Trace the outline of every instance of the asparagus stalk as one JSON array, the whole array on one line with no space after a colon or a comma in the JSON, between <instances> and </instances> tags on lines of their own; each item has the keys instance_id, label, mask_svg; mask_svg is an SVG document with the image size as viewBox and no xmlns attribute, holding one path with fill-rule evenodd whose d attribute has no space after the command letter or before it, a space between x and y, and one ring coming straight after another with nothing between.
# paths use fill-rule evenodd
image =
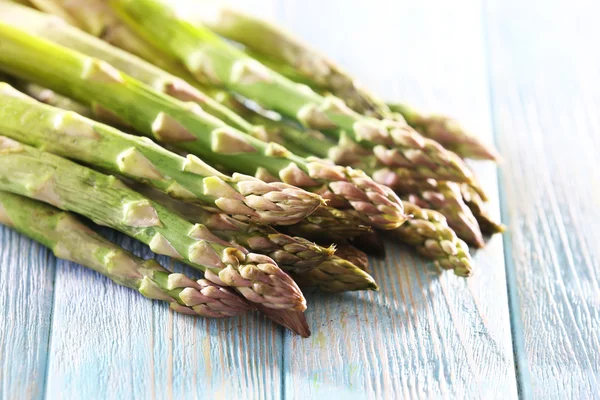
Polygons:
<instances>
[{"instance_id":1,"label":"asparagus stalk","mask_svg":"<svg viewBox=\"0 0 600 400\"><path fill-rule=\"evenodd\" d=\"M337 256L350 262L364 271L368 271L369 263L367 254L355 247L348 244L346 244L341 246L336 249L336 256Z\"/></svg>"},{"instance_id":2,"label":"asparagus stalk","mask_svg":"<svg viewBox=\"0 0 600 400\"><path fill-rule=\"evenodd\" d=\"M141 38L118 19L105 0L29 0L34 7L49 14L56 15L69 24L93 36L98 37L113 45L145 59L156 58L153 64L160 68L178 76L183 76L187 74L187 70L174 58L161 52L156 48ZM23 11L15 11L19 19L24 17ZM49 31L41 31L46 35ZM155 56L160 53L160 57Z\"/></svg>"},{"instance_id":3,"label":"asparagus stalk","mask_svg":"<svg viewBox=\"0 0 600 400\"><path fill-rule=\"evenodd\" d=\"M202 157L210 163L258 177L268 181L281 181L296 186L311 188L326 198L331 199L367 217L374 226L383 229L394 229L406 220L399 199L390 189L377 184L361 171L332 165L315 160L304 159L273 143L268 144L226 125L221 121L199 109L157 92L148 86L122 73L106 63L35 37L6 25L0 25L0 37L4 49L0 54L0 69L24 79L28 79L72 98L89 106L99 105L117 115L139 131L160 141L169 143Z\"/></svg>"},{"instance_id":4,"label":"asparagus stalk","mask_svg":"<svg viewBox=\"0 0 600 400\"><path fill-rule=\"evenodd\" d=\"M305 237L315 241L329 245L333 243L339 243L362 235L370 232L369 226L365 225L363 219L354 214L341 210L330 207L320 207L312 214L307 216L302 220L290 226L285 227L283 226L278 227L295 236ZM89 109L74 101L58 94L48 89L43 88L37 85L13 79L23 91L39 100L52 105L57 105L64 109L79 111L86 115L93 114Z\"/></svg>"},{"instance_id":5,"label":"asparagus stalk","mask_svg":"<svg viewBox=\"0 0 600 400\"><path fill-rule=\"evenodd\" d=\"M506 226L494 220L485 209L484 202L480 195L474 187L470 185L461 185L461 192L465 202L471 210L479 224L483 233L489 235L505 232Z\"/></svg>"},{"instance_id":6,"label":"asparagus stalk","mask_svg":"<svg viewBox=\"0 0 600 400\"><path fill-rule=\"evenodd\" d=\"M54 16L8 2L0 2L0 21L36 36L41 36L52 42L107 62L123 72L161 92L183 101L189 101L199 104L204 110L234 127L238 129L251 131L254 127L230 110L192 86L184 80L153 65L94 36L89 35L59 19ZM94 0L84 5L71 1L59 1L52 4L65 13L69 12L83 21L90 24L89 30L98 33L113 30L112 26L119 23L115 17L110 17L112 13L103 0L99 1ZM178 70L175 66L170 67L190 81L194 78L188 74L185 69ZM164 54L158 54L153 60L164 60ZM50 12L56 12L55 8L46 8ZM43 2L38 4L43 7L48 3ZM96 25L104 28L91 29ZM119 32L124 30L120 28L115 29ZM100 14L93 10L101 10ZM98 23L90 23L96 19Z\"/></svg>"},{"instance_id":7,"label":"asparagus stalk","mask_svg":"<svg viewBox=\"0 0 600 400\"><path fill-rule=\"evenodd\" d=\"M45 105L23 95L7 84L0 82L0 97L3 107L0 111L0 132L18 141L45 149L56 154L78 160L139 181L148 183L173 197L200 203L216 210L230 214L235 218L263 223L284 225L296 223L314 211L322 202L319 196L283 183L265 183L255 178L234 174L232 178L220 173L194 156L182 157L166 150L146 139L126 134L108 126L83 117L75 113Z\"/></svg>"},{"instance_id":8,"label":"asparagus stalk","mask_svg":"<svg viewBox=\"0 0 600 400\"><path fill-rule=\"evenodd\" d=\"M213 233L234 246L239 246L270 257L286 272L305 272L316 267L327 258L333 255L336 247L332 246L327 248L317 245L301 237L293 237L281 233L270 227L241 222L221 213L211 213L200 207L183 202L175 200L149 187L135 183L126 182L131 188L176 213L191 223L198 223L204 225Z\"/></svg>"},{"instance_id":9,"label":"asparagus stalk","mask_svg":"<svg viewBox=\"0 0 600 400\"><path fill-rule=\"evenodd\" d=\"M465 203L458 184L444 181L438 182L432 179L424 180L416 180L385 169L374 172L374 177L384 184L391 188L406 199L424 208L432 209L441 212L447 219L449 225L458 235L462 239L478 248L484 245L482 234L477 221L471 210ZM312 137L311 141L302 140L301 137L306 135L288 124L268 118L263 115L264 110L253 110L230 94L222 92L208 91L206 92L233 110L247 120L265 127L270 140L281 144L297 153L302 152L309 156L326 157L322 150L326 147L327 139L318 132L307 133ZM368 170L369 166L365 164L364 168ZM474 190L474 186L469 186Z\"/></svg>"},{"instance_id":10,"label":"asparagus stalk","mask_svg":"<svg viewBox=\"0 0 600 400\"><path fill-rule=\"evenodd\" d=\"M280 226L279 230L284 230L294 236L305 237L329 246L334 243L342 243L349 239L359 237L370 232L370 228L360 219L349 213L329 207L320 207L315 212L304 219L290 226ZM68 110L73 110L88 115L93 114L90 109L68 98L57 94L50 90L37 85L13 79L13 84L18 84L18 88L40 101ZM193 212L206 212L202 209L190 207L188 203L186 207L180 207L181 209L194 210ZM134 188L139 192L144 186L139 185ZM153 196L159 196L158 192L153 192ZM186 214L191 215L190 210ZM274 260L279 263L279 259Z\"/></svg>"},{"instance_id":11,"label":"asparagus stalk","mask_svg":"<svg viewBox=\"0 0 600 400\"><path fill-rule=\"evenodd\" d=\"M459 182L471 181L472 176L460 158L444 149L437 143L422 137L405 123L391 120L381 121L363 116L353 111L337 98L321 96L306 87L301 88L295 83L269 69L201 26L195 26L179 18L169 6L161 2L152 0L120 0L110 2L121 17L135 30L165 52L178 57L198 80L214 86L221 86L256 101L267 109L272 109L299 121L308 127L324 131L340 142L340 152L351 152L348 141L359 145L374 154L374 160L380 165L404 167L413 167L414 173L430 177L438 177L439 173L451 175ZM160 30L151 28L161 26Z\"/></svg>"},{"instance_id":12,"label":"asparagus stalk","mask_svg":"<svg viewBox=\"0 0 600 400\"><path fill-rule=\"evenodd\" d=\"M462 197L460 186L453 182L435 182L433 179L428 181L417 182L414 187L404 198L420 207L435 210L441 213L445 216L450 227L455 231L458 236L469 244L481 249L484 245L483 236L477 220L470 209L465 203Z\"/></svg>"},{"instance_id":13,"label":"asparagus stalk","mask_svg":"<svg viewBox=\"0 0 600 400\"><path fill-rule=\"evenodd\" d=\"M402 115L409 125L424 136L434 140L441 144L446 148L465 158L500 161L500 156L494 148L484 143L477 137L465 130L456 120L446 116L437 114L427 114L405 104L397 103L388 105L391 110Z\"/></svg>"},{"instance_id":14,"label":"asparagus stalk","mask_svg":"<svg viewBox=\"0 0 600 400\"><path fill-rule=\"evenodd\" d=\"M236 221L222 214L211 214L196 207L191 207L181 202L174 201L155 190L134 185L136 190L174 211L192 223L202 223L218 236L236 246L241 245L254 251L271 257L298 282L306 286L317 286L322 290L331 292L363 290L379 290L372 277L358 268L351 261L334 256L334 247L324 248L299 237L293 237L282 234L271 228L254 226ZM365 263L355 248L354 251L346 250L346 255Z\"/></svg>"},{"instance_id":15,"label":"asparagus stalk","mask_svg":"<svg viewBox=\"0 0 600 400\"><path fill-rule=\"evenodd\" d=\"M473 274L473 267L466 243L457 237L453 230L449 227L445 218L441 213L431 210L423 209L412 203L405 201L404 206L413 217L406 224L391 232L395 237L416 248L421 255L433 260L437 266L447 270L453 270L457 276L468 277Z\"/></svg>"},{"instance_id":16,"label":"asparagus stalk","mask_svg":"<svg viewBox=\"0 0 600 400\"><path fill-rule=\"evenodd\" d=\"M495 150L461 128L455 120L444 116L422 114L404 104L386 104L376 96L364 89L351 75L344 71L333 61L283 29L267 22L226 6L221 2L210 0L194 1L194 7L189 7L192 11L192 19L225 37L247 46L252 55L294 81L304 83L320 91L328 91L345 101L348 106L359 113L380 118L390 117L391 112L400 113L414 129L423 135L436 141L463 157L479 159L498 160L499 156Z\"/></svg>"},{"instance_id":17,"label":"asparagus stalk","mask_svg":"<svg viewBox=\"0 0 600 400\"><path fill-rule=\"evenodd\" d=\"M205 279L194 280L181 273L172 273L163 267L155 260L143 260L105 239L79 221L75 216L43 203L6 192L0 192L0 222L35 240L51 249L56 257L75 262L94 270L110 278L116 283L138 291L147 298L168 302L173 310L186 314L210 317L229 317L243 314L253 309L249 304L233 292Z\"/></svg>"},{"instance_id":18,"label":"asparagus stalk","mask_svg":"<svg viewBox=\"0 0 600 400\"><path fill-rule=\"evenodd\" d=\"M126 187L118 180L54 155L24 145L4 136L0 136L0 189L46 202L64 210L80 214L99 224L114 228L149 245L155 253L167 255L187 263L205 272L205 277L218 285L234 287L250 301L274 308L300 310L306 309L304 297L291 278L276 266L274 261L266 256L248 252L231 246L211 233L205 226L198 224L194 225L141 195Z\"/></svg>"},{"instance_id":19,"label":"asparagus stalk","mask_svg":"<svg viewBox=\"0 0 600 400\"><path fill-rule=\"evenodd\" d=\"M292 275L295 281L302 287L316 287L322 291L334 293L347 291L370 290L378 290L378 286L370 275L349 261L336 256L332 256L317 268L305 273L293 273Z\"/></svg>"},{"instance_id":20,"label":"asparagus stalk","mask_svg":"<svg viewBox=\"0 0 600 400\"><path fill-rule=\"evenodd\" d=\"M222 36L247 46L253 53L266 58L274 64L288 69L291 75L303 80L313 86L330 91L337 96L341 98L353 109L363 114L380 118L387 116L390 112L385 103L361 86L358 82L326 56L311 48L305 43L280 27L232 8L219 1L203 0L195 2L190 8L190 19L198 25L203 25Z\"/></svg>"}]
</instances>

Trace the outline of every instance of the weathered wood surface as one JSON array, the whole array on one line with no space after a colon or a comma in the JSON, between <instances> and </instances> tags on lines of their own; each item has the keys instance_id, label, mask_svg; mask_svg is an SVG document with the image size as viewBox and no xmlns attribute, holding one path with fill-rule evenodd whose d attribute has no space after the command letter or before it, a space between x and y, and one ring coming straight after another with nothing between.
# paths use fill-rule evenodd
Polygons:
<instances>
[{"instance_id":1,"label":"weathered wood surface","mask_svg":"<svg viewBox=\"0 0 600 400\"><path fill-rule=\"evenodd\" d=\"M492 99L497 141L506 160L502 169L505 203L504 212L511 227L509 235L511 255L508 266L515 269L523 322L524 348L519 350L525 355L528 365L531 392L535 398L598 398L600 394L600 251L599 173L600 117L598 110L600 88L600 54L594 49L600 36L600 27L597 21L598 2L490 0L486 8L485 19L488 29Z\"/></svg>"},{"instance_id":2,"label":"weathered wood surface","mask_svg":"<svg viewBox=\"0 0 600 400\"><path fill-rule=\"evenodd\" d=\"M344 394L371 398L437 397L478 398L514 398L517 392L513 363L501 237L496 237L475 257L482 272L467 283L448 274L439 275L435 269L396 246L388 246L388 259L373 264L374 276L381 286L381 293L340 296L315 296L309 315L316 323L314 337L305 341L285 334L286 374L285 393L292 398L321 398ZM477 1L417 2L378 1L349 3L344 1L308 2L288 1L282 9L280 19L287 27L332 56L360 78L365 85L390 100L410 99L416 105L456 115L474 131L492 141L481 3ZM476 169L492 195L496 199L496 172L493 166L478 162ZM493 209L498 208L496 200L492 204Z\"/></svg>"},{"instance_id":3,"label":"weathered wood surface","mask_svg":"<svg viewBox=\"0 0 600 400\"><path fill-rule=\"evenodd\" d=\"M474 166L492 196L492 211L498 213L500 198L510 230L505 251L501 237L493 238L486 249L476 254L480 274L467 281L442 273L400 247L389 244L387 260L373 260L372 269L382 292L338 296L308 293L313 337L304 341L280 330L258 315L224 321L209 321L179 315L72 263L58 261L47 251L16 234L0 227L0 397L8 399L35 398L342 398L515 398L520 381L526 394L539 398L563 397L584 398L598 396L600 385L598 250L597 142L600 55L593 51L599 33L591 0L572 6L560 0L523 2L491 0L424 1L418 2L379 0L369 2L240 0L235 3L256 14L284 23L288 28L332 56L388 100L408 99L415 105L457 116L469 128L492 141L492 127L505 160L501 173L503 194L498 195L495 167L480 162ZM140 245L116 235L112 236L144 257L151 254ZM507 285L512 297L512 334Z\"/></svg>"}]
</instances>

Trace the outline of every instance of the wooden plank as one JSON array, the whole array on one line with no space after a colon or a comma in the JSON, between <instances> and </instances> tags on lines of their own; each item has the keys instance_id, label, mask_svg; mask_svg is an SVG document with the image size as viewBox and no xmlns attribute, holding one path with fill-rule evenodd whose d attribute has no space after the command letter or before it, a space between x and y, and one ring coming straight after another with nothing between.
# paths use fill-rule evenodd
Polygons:
<instances>
[{"instance_id":1,"label":"wooden plank","mask_svg":"<svg viewBox=\"0 0 600 400\"><path fill-rule=\"evenodd\" d=\"M600 237L600 219L598 190L600 159L598 155L600 118L598 112L600 85L600 56L596 50L600 29L597 21L598 3L590 1L572 3L557 0L532 2L487 0L487 16L495 127L499 144L506 158L502 172L506 199L504 211L511 225L510 239L523 320L525 354L529 365L532 394L534 398L597 398L600 394L600 249L597 244Z\"/></svg>"},{"instance_id":2,"label":"wooden plank","mask_svg":"<svg viewBox=\"0 0 600 400\"><path fill-rule=\"evenodd\" d=\"M57 269L54 317L51 345L51 355L48 367L47 398L130 398L153 399L190 398L278 398L280 383L280 331L269 322L255 315L227 320L213 320L190 317L171 312L166 304L147 300L138 293L118 286L103 276L74 264L59 261ZM113 235L125 247L146 258L153 256L144 246L120 235ZM162 264L179 271L183 268L161 257ZM194 271L186 268L185 272L194 277Z\"/></svg>"},{"instance_id":3,"label":"wooden plank","mask_svg":"<svg viewBox=\"0 0 600 400\"><path fill-rule=\"evenodd\" d=\"M502 238L496 237L475 257L480 270L477 276L467 281L439 272L426 262L393 245L388 246L388 259L373 263L373 274L381 286L381 293L310 296L308 315L315 335L307 341L285 334L285 393L287 398L432 398L445 397L468 398L514 398L517 394L507 301ZM410 2L400 1L345 2L339 1L286 1L278 14L279 21L320 49L331 55L362 80L365 85L391 100L408 99L416 105L455 115L469 127L491 141L486 62L480 2L475 0ZM491 209L498 215L496 171L492 164L478 163L475 168L493 198Z\"/></svg>"},{"instance_id":4,"label":"wooden plank","mask_svg":"<svg viewBox=\"0 0 600 400\"><path fill-rule=\"evenodd\" d=\"M0 225L0 399L23 399L40 397L44 390L49 337L53 304L53 283L55 268L55 261L50 251L39 245Z\"/></svg>"}]
</instances>

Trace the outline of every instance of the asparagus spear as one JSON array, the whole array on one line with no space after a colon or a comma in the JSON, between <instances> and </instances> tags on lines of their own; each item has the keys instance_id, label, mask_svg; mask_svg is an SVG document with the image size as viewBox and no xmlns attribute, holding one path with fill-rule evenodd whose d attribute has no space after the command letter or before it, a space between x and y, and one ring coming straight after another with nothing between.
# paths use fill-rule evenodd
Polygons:
<instances>
[{"instance_id":1,"label":"asparagus spear","mask_svg":"<svg viewBox=\"0 0 600 400\"><path fill-rule=\"evenodd\" d=\"M303 287L316 287L322 291L335 293L339 292L365 290L378 290L378 286L370 275L349 261L336 256L332 256L317 268L305 273L293 273L292 276L297 283Z\"/></svg>"},{"instance_id":2,"label":"asparagus spear","mask_svg":"<svg viewBox=\"0 0 600 400\"><path fill-rule=\"evenodd\" d=\"M474 215L464 201L458 184L444 181L438 182L432 179L424 180L416 180L403 176L401 171L395 173L390 170L373 171L375 179L380 179L380 183L390 187L406 199L424 208L432 209L441 212L447 219L449 225L457 233L460 238L477 247L483 247L484 244L482 234ZM206 92L233 110L247 120L265 126L270 140L281 144L297 153L302 151L309 156L327 157L322 150L326 148L327 138L322 137L319 132L313 132L307 133L312 137L312 141L300 140L307 134L298 132L296 128L282 122L273 120L264 116L265 110L253 110L230 94L222 92L208 91ZM365 170L369 169L369 165L364 165Z\"/></svg>"},{"instance_id":3,"label":"asparagus spear","mask_svg":"<svg viewBox=\"0 0 600 400\"><path fill-rule=\"evenodd\" d=\"M294 279L306 286L318 286L321 290L333 292L363 290L379 290L372 277L355 266L352 262L333 255L334 247L323 248L300 237L292 237L282 234L271 228L248 225L232 219L222 214L211 214L196 207L191 207L181 202L175 201L150 188L144 188L136 184L133 188L150 198L176 212L190 222L195 223L202 223L218 236L234 245L241 245L259 253L267 255L276 260L283 270L291 274ZM355 259L361 259L356 250L349 253L347 249L345 253Z\"/></svg>"},{"instance_id":4,"label":"asparagus spear","mask_svg":"<svg viewBox=\"0 0 600 400\"><path fill-rule=\"evenodd\" d=\"M220 173L194 156L182 157L166 150L146 139L126 134L108 126L83 117L75 113L45 105L21 94L6 83L0 82L0 97L3 107L0 111L0 132L18 141L45 149L56 154L78 160L94 166L144 182L176 198L197 202L242 220L250 220L261 223L286 225L296 223L314 211L322 202L319 196L283 183L265 183L255 178L234 174L232 178Z\"/></svg>"},{"instance_id":5,"label":"asparagus spear","mask_svg":"<svg viewBox=\"0 0 600 400\"><path fill-rule=\"evenodd\" d=\"M0 192L0 223L4 224L52 249L56 257L75 262L94 270L110 278L116 283L138 291L147 298L168 302L173 310L187 314L209 317L226 317L244 314L253 309L250 305L233 292L205 279L194 280L180 273L172 273L163 267L155 260L143 260L105 239L83 224L73 215L43 203L6 192Z\"/></svg>"},{"instance_id":6,"label":"asparagus spear","mask_svg":"<svg viewBox=\"0 0 600 400\"><path fill-rule=\"evenodd\" d=\"M49 14L56 15L69 24L93 36L101 38L109 43L146 59L154 58L160 51L141 38L118 19L105 0L29 0L34 7ZM178 76L184 76L187 72L184 66L180 65L176 59L163 53L155 59L153 64ZM17 11L19 19L23 17L22 11ZM48 34L47 30L41 32Z\"/></svg>"},{"instance_id":7,"label":"asparagus spear","mask_svg":"<svg viewBox=\"0 0 600 400\"><path fill-rule=\"evenodd\" d=\"M238 129L251 131L254 127L227 108L195 88L184 80L157 67L129 53L111 45L102 40L87 34L54 16L8 2L0 2L0 21L36 36L41 36L52 42L107 62L128 75L152 87L156 90L164 93L183 101L191 101L200 105L205 111ZM52 4L60 9L72 12L83 21L88 22L98 18L98 24L91 23L89 29L96 33L105 32L105 29L90 27L97 25L104 27L119 23L110 17L111 11L103 1L92 1L87 3L87 7L83 5L74 6L76 2L68 1L60 1ZM175 67L170 67L189 81L193 81L193 77L186 73L185 69L179 70ZM153 58L158 61L164 59L164 54L160 54ZM57 11L53 8L49 8L49 12ZM79 14L81 9L85 9L85 13ZM92 10L101 10L100 14ZM47 3L39 3L42 7ZM123 29L118 28L119 33Z\"/></svg>"},{"instance_id":8,"label":"asparagus spear","mask_svg":"<svg viewBox=\"0 0 600 400\"><path fill-rule=\"evenodd\" d=\"M350 262L358 267L364 271L368 271L369 263L367 254L355 247L348 244L346 244L341 246L336 249L336 256L337 256Z\"/></svg>"},{"instance_id":9,"label":"asparagus spear","mask_svg":"<svg viewBox=\"0 0 600 400\"><path fill-rule=\"evenodd\" d=\"M221 165L230 170L237 170L269 181L278 180L297 186L311 188L330 200L355 210L368 218L373 225L382 229L392 229L404 222L405 218L398 197L389 189L377 184L360 171L302 158L275 144L268 144L232 128L201 110L162 94L122 73L106 63L32 36L9 26L0 24L0 38L3 50L0 54L0 69L24 79L29 79L87 105L99 105L120 117L139 131L160 141L169 143L202 157L212 164Z\"/></svg>"},{"instance_id":10,"label":"asparagus spear","mask_svg":"<svg viewBox=\"0 0 600 400\"><path fill-rule=\"evenodd\" d=\"M274 308L302 310L306 308L304 297L291 278L277 267L274 261L267 256L251 253L231 246L211 233L205 226L199 224L193 225L168 210L126 187L118 180L54 155L24 145L4 136L0 136L0 189L46 202L66 211L71 211L87 217L96 223L114 228L149 245L155 253L167 255L187 263L205 272L205 277L218 285L234 287L250 301Z\"/></svg>"},{"instance_id":11,"label":"asparagus spear","mask_svg":"<svg viewBox=\"0 0 600 400\"><path fill-rule=\"evenodd\" d=\"M359 218L346 212L329 207L320 207L315 212L304 219L290 226L280 226L279 230L284 230L294 236L309 238L318 242L324 243L328 246L334 243L342 243L348 240L370 232L370 228ZM17 87L38 100L68 110L73 110L88 115L93 114L90 109L68 98L57 94L50 90L37 85L13 79L12 83L17 85ZM202 210L198 210L188 205L180 209L194 209L194 212L206 212ZM134 188L139 191L144 187L139 185ZM154 196L159 196L155 191ZM274 260L279 263L279 259Z\"/></svg>"},{"instance_id":12,"label":"asparagus spear","mask_svg":"<svg viewBox=\"0 0 600 400\"><path fill-rule=\"evenodd\" d=\"M443 214L446 218L449 225L456 233L459 237L475 247L480 248L484 246L483 236L477 220L470 209L463 200L461 192L460 185L453 182L437 182L432 180L418 182L413 185L414 189L409 192L404 198L420 207L435 210Z\"/></svg>"},{"instance_id":13,"label":"asparagus spear","mask_svg":"<svg viewBox=\"0 0 600 400\"><path fill-rule=\"evenodd\" d=\"M420 254L435 261L436 265L444 269L452 269L457 276L467 277L472 275L473 267L466 243L457 237L453 230L449 227L444 216L438 211L423 209L410 202L404 202L404 206L413 217L405 224L390 233L407 244L415 247Z\"/></svg>"},{"instance_id":14,"label":"asparagus spear","mask_svg":"<svg viewBox=\"0 0 600 400\"><path fill-rule=\"evenodd\" d=\"M494 220L485 209L482 198L475 188L470 185L461 185L461 191L465 202L471 210L479 224L484 234L491 235L504 232L506 230L506 226Z\"/></svg>"},{"instance_id":15,"label":"asparagus spear","mask_svg":"<svg viewBox=\"0 0 600 400\"><path fill-rule=\"evenodd\" d=\"M191 20L197 24L202 24L218 34L247 46L254 53L265 57L274 64L289 68L291 74L305 80L313 86L328 90L345 101L349 107L363 114L380 118L389 115L389 110L385 103L364 88L354 79L331 60L281 28L270 23L232 8L219 1L202 0L194 2L189 8Z\"/></svg>"},{"instance_id":16,"label":"asparagus spear","mask_svg":"<svg viewBox=\"0 0 600 400\"><path fill-rule=\"evenodd\" d=\"M388 105L391 110L402 115L409 125L424 136L433 139L455 153L462 157L467 158L498 161L501 157L494 148L483 143L480 139L463 129L457 121L447 116L436 114L427 114L405 104L396 103Z\"/></svg>"},{"instance_id":17,"label":"asparagus spear","mask_svg":"<svg viewBox=\"0 0 600 400\"><path fill-rule=\"evenodd\" d=\"M173 9L161 2L152 0L121 0L110 2L121 17L133 28L162 50L178 57L198 80L211 85L222 86L256 101L266 108L271 109L298 120L306 126L323 131L340 142L340 152L350 152L348 141L359 145L374 154L374 160L383 165L404 167L412 166L416 175L421 173L425 177L438 177L438 173L453 175L456 181L467 182L472 179L471 173L456 155L447 151L437 143L422 137L405 123L391 120L382 121L362 116L348 108L343 101L333 97L323 97L306 87L301 88L295 83L269 69L201 26L195 26L177 17ZM151 29L160 25L162 29Z\"/></svg>"},{"instance_id":18,"label":"asparagus spear","mask_svg":"<svg viewBox=\"0 0 600 400\"><path fill-rule=\"evenodd\" d=\"M496 151L462 129L455 120L441 115L425 115L404 104L386 104L376 96L366 90L351 76L331 60L281 28L262 20L226 6L222 3L212 0L194 1L194 7L189 7L192 12L192 19L225 37L247 46L252 55L294 81L304 83L320 91L328 91L344 100L349 107L362 114L381 118L390 117L392 112L400 113L414 129L423 135L436 141L463 157L493 160L498 160L499 156Z\"/></svg>"},{"instance_id":19,"label":"asparagus spear","mask_svg":"<svg viewBox=\"0 0 600 400\"><path fill-rule=\"evenodd\" d=\"M128 186L143 195L176 213L191 223L198 223L204 225L217 236L235 246L241 246L255 252L269 256L286 272L304 272L316 267L327 258L333 255L336 247L332 246L327 248L319 246L301 237L292 237L281 233L270 227L241 222L221 213L211 213L198 206L175 200L152 188L132 182L127 182Z\"/></svg>"}]
</instances>

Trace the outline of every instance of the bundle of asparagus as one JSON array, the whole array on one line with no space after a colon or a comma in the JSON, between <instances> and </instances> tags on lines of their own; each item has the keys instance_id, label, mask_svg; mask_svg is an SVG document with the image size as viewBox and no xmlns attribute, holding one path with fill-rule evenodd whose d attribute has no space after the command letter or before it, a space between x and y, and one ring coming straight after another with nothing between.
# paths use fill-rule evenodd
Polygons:
<instances>
[{"instance_id":1,"label":"bundle of asparagus","mask_svg":"<svg viewBox=\"0 0 600 400\"><path fill-rule=\"evenodd\" d=\"M366 256L349 243L379 243L378 231L409 246L459 276L471 276L473 265L466 242L481 248L484 234L500 232L504 227L490 218L483 207L486 196L461 157L498 159L494 151L466 133L449 117L423 115L404 105L389 106L364 89L334 63L273 25L207 0L200 1L185 21L166 0L91 0L83 6L71 0L28 1L45 13L4 0L0 0L0 70L8 75L0 85L0 221L51 248L57 256L78 262L152 298L167 301L175 311L211 317L230 317L255 309L304 337L310 334L305 316L306 302L298 285L326 291L378 290L377 284L366 271ZM152 260L144 261L105 240L68 212L81 215L146 243L156 253L172 257L204 272L204 279L194 280L168 271ZM239 43L241 49L220 38L218 34Z\"/></svg>"}]
</instances>

